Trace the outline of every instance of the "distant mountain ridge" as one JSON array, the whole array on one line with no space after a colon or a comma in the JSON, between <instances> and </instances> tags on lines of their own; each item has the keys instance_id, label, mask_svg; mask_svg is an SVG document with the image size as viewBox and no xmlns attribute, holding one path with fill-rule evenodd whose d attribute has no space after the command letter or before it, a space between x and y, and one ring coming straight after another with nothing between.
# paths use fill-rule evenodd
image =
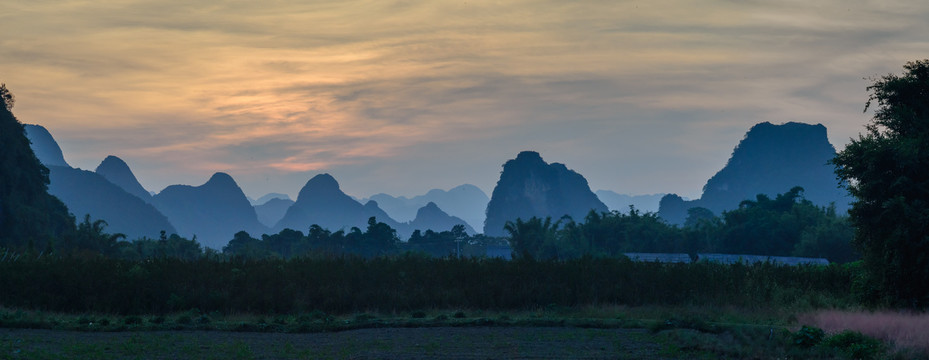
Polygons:
<instances>
[{"instance_id":1,"label":"distant mountain ridge","mask_svg":"<svg viewBox=\"0 0 929 360\"><path fill-rule=\"evenodd\" d=\"M167 217L150 204L131 194L94 172L61 166L49 166L50 172L50 179L49 192L62 200L76 217L78 221L82 221L85 214L90 214L92 220L103 220L107 222L107 226L105 230L109 233L121 233L126 235L129 240L142 237L157 238L162 230L168 233L173 233L177 231Z\"/></svg>"},{"instance_id":2,"label":"distant mountain ridge","mask_svg":"<svg viewBox=\"0 0 929 360\"><path fill-rule=\"evenodd\" d=\"M659 202L666 194L662 193L645 195L634 195L622 194L607 190L597 190L595 193L600 200L608 207L610 211L618 211L622 213L628 213L631 205L638 211L658 213L659 209Z\"/></svg>"},{"instance_id":3,"label":"distant mountain ridge","mask_svg":"<svg viewBox=\"0 0 929 360\"><path fill-rule=\"evenodd\" d=\"M557 163L547 164L538 153L533 151L523 151L514 159L507 161L503 166L503 170L487 206L484 234L488 236L505 236L504 227L506 222L519 218L526 220L532 217L552 217L555 222L564 215L570 216L577 221L583 221L584 217L592 210L599 212L607 212L608 208L590 189L586 179L581 175L567 168L564 164Z\"/></svg>"},{"instance_id":4,"label":"distant mountain ridge","mask_svg":"<svg viewBox=\"0 0 929 360\"><path fill-rule=\"evenodd\" d=\"M61 199L78 221L82 221L85 214L90 214L93 220L103 220L107 222L106 232L125 234L129 240L141 237L155 238L163 231L174 233L175 229L166 216L144 200L126 190L98 173L72 168L64 161L60 148L50 132L40 125L26 125L27 135L33 146L41 149L36 152L38 159L49 168L49 193ZM118 170L125 173L119 175L134 177L125 162L119 161L124 168ZM109 164L113 164L114 160L110 159Z\"/></svg>"},{"instance_id":5,"label":"distant mountain ridge","mask_svg":"<svg viewBox=\"0 0 929 360\"><path fill-rule=\"evenodd\" d=\"M794 186L804 187L804 197L817 205L824 206L834 203L838 211L843 212L847 210L852 199L838 185L832 166L828 163L836 154L835 148L829 143L825 126L791 122L780 125L765 122L754 125L734 150L726 165L706 182L701 199L686 201L673 193L661 198L659 215L670 223L683 224L689 208L704 207L719 216L722 211L736 209L743 200L754 199L759 193L771 196L789 191Z\"/></svg>"},{"instance_id":6,"label":"distant mountain ridge","mask_svg":"<svg viewBox=\"0 0 929 360\"><path fill-rule=\"evenodd\" d=\"M262 204L253 206L256 212L259 222L268 227L269 229L274 227L285 215L288 208L292 206L295 202L293 200L274 197Z\"/></svg>"},{"instance_id":7,"label":"distant mountain ridge","mask_svg":"<svg viewBox=\"0 0 929 360\"><path fill-rule=\"evenodd\" d=\"M473 229L462 219L450 216L433 204L419 211L416 219L410 222L398 222L381 209L376 201L370 199L364 205L342 192L337 181L329 174L324 173L312 177L301 190L295 203L288 208L283 218L272 228L275 233L287 228L304 231L314 224L333 231L342 229L348 231L353 226L365 231L369 217L373 217L395 229L401 240L407 240L415 229L441 231L447 230L461 222L473 233Z\"/></svg>"},{"instance_id":8,"label":"distant mountain ridge","mask_svg":"<svg viewBox=\"0 0 929 360\"><path fill-rule=\"evenodd\" d=\"M473 228L479 228L483 225L486 208L489 198L480 188L470 184L465 184L453 188L447 191L439 189L432 189L425 194L407 198L402 196L396 197L382 193L373 195L368 199L376 201L381 208L397 221L405 222L414 220L419 209L431 202L449 214L460 218Z\"/></svg>"},{"instance_id":9,"label":"distant mountain ridge","mask_svg":"<svg viewBox=\"0 0 929 360\"><path fill-rule=\"evenodd\" d=\"M254 206L265 204L269 201L275 199L289 200L292 201L287 194L279 193L273 193L273 192L264 195L253 201L249 198Z\"/></svg>"},{"instance_id":10,"label":"distant mountain ridge","mask_svg":"<svg viewBox=\"0 0 929 360\"><path fill-rule=\"evenodd\" d=\"M409 234L416 230L432 230L438 232L450 230L457 225L464 225L466 233L473 235L477 232L467 222L460 218L450 215L444 211L434 202L429 202L424 206L417 210L417 215L413 220L404 226Z\"/></svg>"}]
</instances>

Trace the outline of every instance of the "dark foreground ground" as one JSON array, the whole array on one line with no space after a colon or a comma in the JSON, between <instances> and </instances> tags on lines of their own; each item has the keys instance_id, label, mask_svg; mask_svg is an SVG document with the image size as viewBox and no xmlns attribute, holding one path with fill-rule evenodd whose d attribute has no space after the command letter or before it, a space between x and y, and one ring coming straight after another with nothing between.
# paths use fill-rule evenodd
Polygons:
<instances>
[{"instance_id":1,"label":"dark foreground ground","mask_svg":"<svg viewBox=\"0 0 929 360\"><path fill-rule=\"evenodd\" d=\"M643 329L590 329L563 327L441 327L437 328L396 328L366 329L329 333L292 334L201 331L105 332L80 332L48 330L0 329L0 359L655 359L676 358L665 350L656 338Z\"/></svg>"}]
</instances>

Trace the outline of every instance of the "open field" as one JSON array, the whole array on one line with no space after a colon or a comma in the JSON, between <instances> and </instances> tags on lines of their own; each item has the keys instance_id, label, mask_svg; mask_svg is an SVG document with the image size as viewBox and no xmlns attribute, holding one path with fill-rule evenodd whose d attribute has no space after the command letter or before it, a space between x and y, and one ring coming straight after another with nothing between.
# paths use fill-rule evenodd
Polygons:
<instances>
[{"instance_id":1,"label":"open field","mask_svg":"<svg viewBox=\"0 0 929 360\"><path fill-rule=\"evenodd\" d=\"M114 333L37 330L0 330L0 344L4 349L0 358L49 359L287 359L432 359L438 358L457 359L488 359L492 358L525 359L611 359L615 358L644 359L673 358L662 354L662 346L643 329L589 329L567 328L485 327L457 328L441 327L437 328L407 328L363 329L332 333L316 333L304 334L192 331L120 332Z\"/></svg>"},{"instance_id":2,"label":"open field","mask_svg":"<svg viewBox=\"0 0 929 360\"><path fill-rule=\"evenodd\" d=\"M787 266L768 263L728 265L702 262L689 264L639 263L621 259L591 258L554 262L447 259L406 256L390 258L319 258L248 260L197 260L155 259L138 262L107 259L27 259L0 263L0 329L10 329L0 343L0 359L165 358L438 358L574 358L843 359L926 358L925 350L854 327L828 326L806 315L832 310L854 313L863 310L852 289L860 271L856 265Z\"/></svg>"},{"instance_id":3,"label":"open field","mask_svg":"<svg viewBox=\"0 0 929 360\"><path fill-rule=\"evenodd\" d=\"M304 315L267 318L259 315L195 316L190 312L156 316L125 316L94 314L72 315L1 309L0 340L0 359L304 359L437 358L470 359L518 358L531 359L689 359L694 358L717 359L884 359L925 359L928 353L895 345L892 338L883 343L869 338L828 335L812 346L799 345L798 340L806 340L796 321L804 321L786 313L732 308L656 307L603 307L545 309L523 312L457 311L453 310L404 313L364 313L352 315Z\"/></svg>"}]
</instances>

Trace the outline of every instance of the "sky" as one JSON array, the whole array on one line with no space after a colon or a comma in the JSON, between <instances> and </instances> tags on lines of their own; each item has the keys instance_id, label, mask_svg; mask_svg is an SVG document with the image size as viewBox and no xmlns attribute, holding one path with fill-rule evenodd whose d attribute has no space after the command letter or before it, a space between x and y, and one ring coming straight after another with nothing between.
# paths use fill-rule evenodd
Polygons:
<instances>
[{"instance_id":1,"label":"sky","mask_svg":"<svg viewBox=\"0 0 929 360\"><path fill-rule=\"evenodd\" d=\"M676 193L696 199L707 179L724 166L733 149L754 123L793 121L826 125L831 143L840 149L861 131L872 115L863 112L871 79L901 71L905 62L929 57L929 2L836 0L808 1L545 1L371 1L9 0L0 3L0 80L17 96L13 112L21 122L45 126L55 136L71 166L92 170L109 154L125 159L145 188L156 192L171 184L203 185L213 172L227 172L253 199L272 191L295 196L306 181L318 173L331 173L348 194L363 198L380 192L410 196L470 183L490 194L505 161L524 150L538 151L547 162L559 162L585 176L593 190L606 189L629 194Z\"/></svg>"}]
</instances>

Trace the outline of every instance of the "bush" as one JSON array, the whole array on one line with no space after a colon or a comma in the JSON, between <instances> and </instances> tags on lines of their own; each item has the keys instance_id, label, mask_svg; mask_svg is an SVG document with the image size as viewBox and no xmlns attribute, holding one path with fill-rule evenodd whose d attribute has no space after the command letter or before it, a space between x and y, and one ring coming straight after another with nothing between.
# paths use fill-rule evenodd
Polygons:
<instances>
[{"instance_id":1,"label":"bush","mask_svg":"<svg viewBox=\"0 0 929 360\"><path fill-rule=\"evenodd\" d=\"M800 330L792 334L792 341L794 345L803 348L809 348L821 343L825 335L824 331L821 329L804 325Z\"/></svg>"},{"instance_id":2,"label":"bush","mask_svg":"<svg viewBox=\"0 0 929 360\"><path fill-rule=\"evenodd\" d=\"M876 339L867 336L855 331L846 330L838 334L828 337L822 342L822 346L829 347L841 351L851 358L858 359L877 359L885 350L882 342Z\"/></svg>"},{"instance_id":3,"label":"bush","mask_svg":"<svg viewBox=\"0 0 929 360\"><path fill-rule=\"evenodd\" d=\"M494 259L443 259L399 257L370 259L352 258L181 261L174 259L159 259L140 262L105 259L81 260L74 259L30 260L0 263L0 304L9 307L82 314L104 313L122 315L166 314L183 309L197 308L183 314L195 320L208 313L213 321L228 313L295 314L311 304L318 309L307 315L314 319L326 319L329 314L353 314L372 311L392 312L400 308L412 312L435 308L516 311L542 308L557 314L579 306L603 304L634 306L650 305L663 306L692 305L697 306L842 307L856 302L855 295L848 290L856 273L852 268L840 266L780 266L771 264L731 265L708 263L678 264L638 263L620 259L590 258L562 261L506 261ZM466 318L463 312L449 316ZM129 272L140 267L145 271Z\"/></svg>"}]
</instances>

